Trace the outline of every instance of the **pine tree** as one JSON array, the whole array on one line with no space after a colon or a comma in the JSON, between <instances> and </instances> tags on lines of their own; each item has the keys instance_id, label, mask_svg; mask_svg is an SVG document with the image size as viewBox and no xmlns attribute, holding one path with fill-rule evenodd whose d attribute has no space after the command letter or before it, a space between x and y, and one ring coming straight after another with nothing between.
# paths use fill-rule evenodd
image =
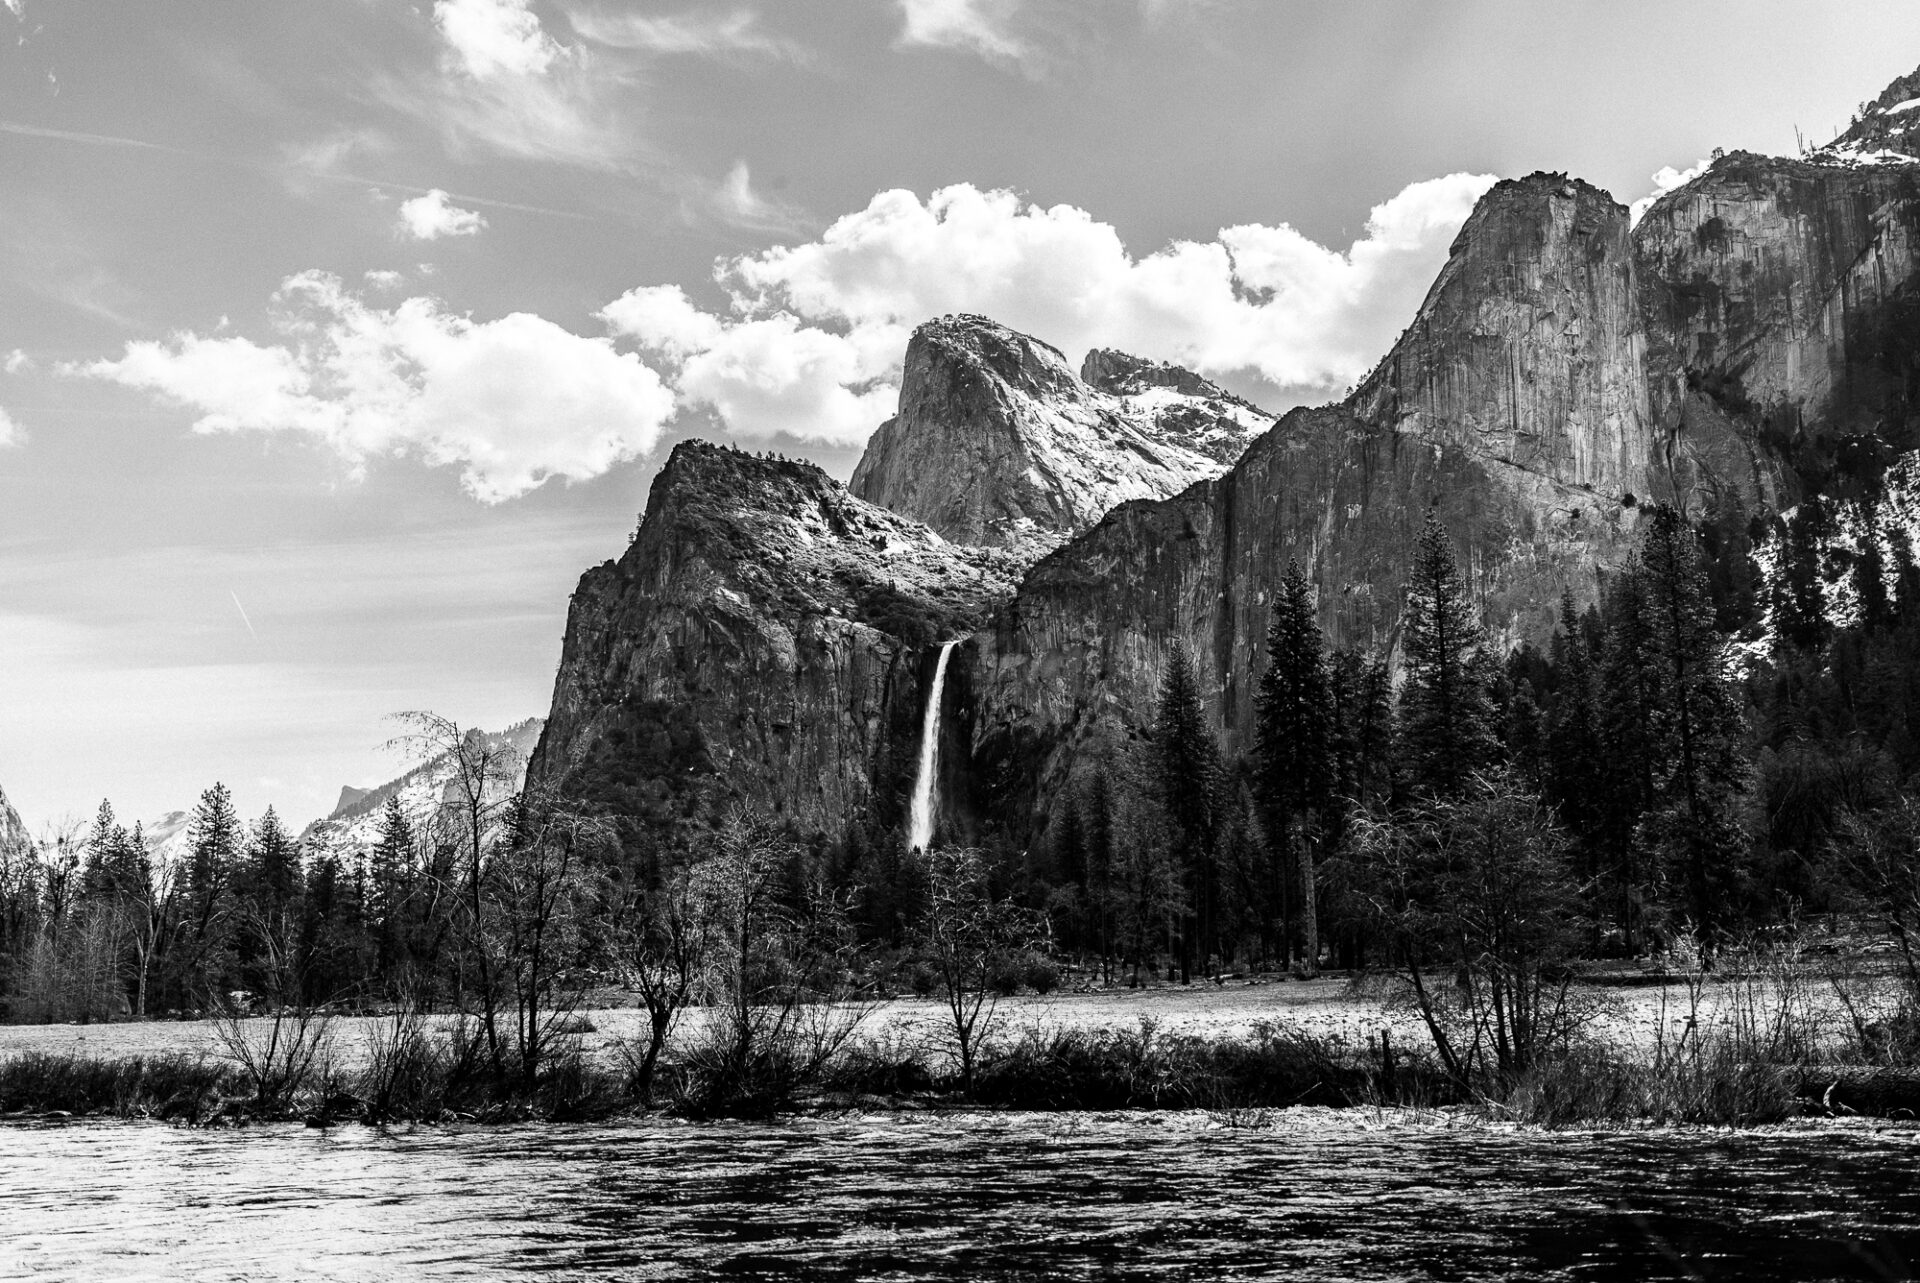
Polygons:
<instances>
[{"instance_id":1,"label":"pine tree","mask_svg":"<svg viewBox=\"0 0 1920 1283\"><path fill-rule=\"evenodd\" d=\"M203 939L208 935L239 860L241 841L241 825L227 789L222 783L217 783L203 793L190 819L187 890L191 916L191 928L196 939Z\"/></svg>"},{"instance_id":2,"label":"pine tree","mask_svg":"<svg viewBox=\"0 0 1920 1283\"><path fill-rule=\"evenodd\" d=\"M1108 774L1104 764L1096 768L1086 786L1082 805L1083 847L1095 944L1101 957L1104 975L1110 980L1112 954L1115 946L1114 811Z\"/></svg>"},{"instance_id":3,"label":"pine tree","mask_svg":"<svg viewBox=\"0 0 1920 1283\"><path fill-rule=\"evenodd\" d=\"M1606 606L1607 620L1597 678L1596 718L1601 766L1594 777L1600 785L1592 838L1616 895L1616 916L1627 951L1634 951L1641 934L1647 875L1641 867L1637 836L1642 819L1656 804L1659 749L1653 729L1654 711L1661 687L1652 661L1652 627L1644 567L1636 555L1620 573L1611 587ZM1577 779L1568 778L1567 787L1578 787Z\"/></svg>"},{"instance_id":4,"label":"pine tree","mask_svg":"<svg viewBox=\"0 0 1920 1283\"><path fill-rule=\"evenodd\" d=\"M1299 926L1303 957L1311 968L1318 954L1314 877L1314 846L1333 802L1333 701L1313 589L1297 563L1291 560L1275 595L1267 641L1267 663L1256 698L1256 788L1267 814L1268 847L1272 858L1269 893L1280 905L1286 921L1286 954L1292 955L1295 923Z\"/></svg>"},{"instance_id":5,"label":"pine tree","mask_svg":"<svg viewBox=\"0 0 1920 1283\"><path fill-rule=\"evenodd\" d=\"M1392 788L1392 705L1390 676L1383 660L1370 659L1351 647L1335 651L1329 663L1329 685L1332 708L1330 754L1332 765L1335 828L1343 833L1350 811L1384 800Z\"/></svg>"},{"instance_id":6,"label":"pine tree","mask_svg":"<svg viewBox=\"0 0 1920 1283\"><path fill-rule=\"evenodd\" d=\"M269 807L254 826L248 849L250 891L258 906L269 913L282 910L296 897L298 876L298 856L296 842L286 831L273 807Z\"/></svg>"},{"instance_id":7,"label":"pine tree","mask_svg":"<svg viewBox=\"0 0 1920 1283\"><path fill-rule=\"evenodd\" d=\"M127 850L129 837L124 827L118 824L110 803L103 798L87 840L87 856L83 871L82 897L93 902L103 902L115 898L126 875L129 862Z\"/></svg>"},{"instance_id":8,"label":"pine tree","mask_svg":"<svg viewBox=\"0 0 1920 1283\"><path fill-rule=\"evenodd\" d=\"M1430 515L1420 535L1407 593L1404 648L1406 672L1400 706L1401 764L1414 791L1437 796L1457 795L1474 772L1491 764L1497 756L1494 715L1485 680L1482 631L1473 611L1446 530Z\"/></svg>"},{"instance_id":9,"label":"pine tree","mask_svg":"<svg viewBox=\"0 0 1920 1283\"><path fill-rule=\"evenodd\" d=\"M1216 879L1214 865L1215 801L1220 771L1219 749L1207 722L1192 658L1183 641L1176 640L1172 647L1154 729L1161 800L1190 893L1189 931L1183 931L1179 952L1183 973L1190 975L1196 944L1203 959L1214 950L1216 911Z\"/></svg>"},{"instance_id":10,"label":"pine tree","mask_svg":"<svg viewBox=\"0 0 1920 1283\"><path fill-rule=\"evenodd\" d=\"M1709 947L1722 935L1730 912L1730 900L1746 843L1735 814L1735 802L1747 779L1739 705L1723 670L1724 640L1714 627L1713 609L1694 533L1673 510L1660 509L1646 532L1643 550L1651 644L1647 656L1658 691L1652 710L1651 728L1659 754L1656 778L1660 808L1648 830L1649 845L1682 873L1694 928Z\"/></svg>"},{"instance_id":11,"label":"pine tree","mask_svg":"<svg viewBox=\"0 0 1920 1283\"><path fill-rule=\"evenodd\" d=\"M1595 657L1570 592L1562 597L1559 626L1551 644L1557 687L1545 730L1543 793L1554 805L1577 842L1582 861L1582 873L1589 881L1598 874L1598 836L1604 809L1603 791L1598 784L1604 777L1604 761L1600 742Z\"/></svg>"}]
</instances>

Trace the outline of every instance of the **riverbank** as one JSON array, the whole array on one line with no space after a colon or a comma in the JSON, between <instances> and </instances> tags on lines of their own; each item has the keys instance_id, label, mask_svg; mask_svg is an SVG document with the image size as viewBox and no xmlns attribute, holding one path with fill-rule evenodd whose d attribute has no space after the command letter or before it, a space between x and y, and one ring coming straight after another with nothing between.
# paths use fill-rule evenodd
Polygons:
<instances>
[{"instance_id":1,"label":"riverbank","mask_svg":"<svg viewBox=\"0 0 1920 1283\"><path fill-rule=\"evenodd\" d=\"M1920 1117L1920 1071L1863 1055L1859 1029L1836 1004L1816 1002L1816 972L1734 973L1713 978L1603 977L1576 986L1575 999L1590 1016L1569 1047L1501 1078L1464 1084L1441 1069L1423 1025L1376 981L1268 979L1015 997L1001 1003L969 1084L953 1057L942 1003L908 998L830 1012L855 1030L811 1061L786 1047L734 1068L742 1082L720 1082L700 1054L710 1027L705 1011L689 1011L648 1082L632 1055L646 1025L632 1006L585 1009L530 1075L509 1063L484 1064L456 1016L333 1018L300 1065L235 1054L235 1040L258 1049L276 1044L272 1019L0 1027L0 1114L21 1117L104 1115L202 1124L297 1118L325 1127L347 1122L581 1120L665 1110L693 1116L865 1111L1199 1109L1245 1119L1297 1105L1450 1108L1550 1126L1642 1123L1759 1124L1799 1116Z\"/></svg>"}]
</instances>

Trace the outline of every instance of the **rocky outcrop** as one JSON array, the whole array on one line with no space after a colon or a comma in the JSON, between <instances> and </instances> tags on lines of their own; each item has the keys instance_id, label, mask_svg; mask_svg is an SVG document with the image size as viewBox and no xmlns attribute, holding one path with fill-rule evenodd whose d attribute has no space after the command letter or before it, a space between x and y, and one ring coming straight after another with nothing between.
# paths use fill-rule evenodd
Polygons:
<instances>
[{"instance_id":1,"label":"rocky outcrop","mask_svg":"<svg viewBox=\"0 0 1920 1283\"><path fill-rule=\"evenodd\" d=\"M22 820L5 795L4 791L0 791L0 856L22 855L31 849L31 840Z\"/></svg>"},{"instance_id":2,"label":"rocky outcrop","mask_svg":"<svg viewBox=\"0 0 1920 1283\"><path fill-rule=\"evenodd\" d=\"M1651 207L1634 236L1649 341L1649 383L1665 461L1681 494L1736 492L1748 506L1776 510L1853 460L1875 474L1892 454L1915 445L1908 427L1917 384L1914 360L1920 329L1913 301L1915 226L1920 220L1920 162L1879 145L1907 137L1906 119L1920 127L1920 107L1890 120L1878 107L1848 132L1854 141L1790 160L1735 152Z\"/></svg>"},{"instance_id":3,"label":"rocky outcrop","mask_svg":"<svg viewBox=\"0 0 1920 1283\"><path fill-rule=\"evenodd\" d=\"M1221 474L1273 418L1190 374L1184 387L1176 375L1107 392L1088 385L1053 347L978 316L960 315L929 322L914 331L904 363L898 413L875 431L849 483L854 495L919 521L958 543L1003 547L1036 557L1127 500L1171 497L1196 481ZM1098 355L1132 363L1118 353Z\"/></svg>"},{"instance_id":4,"label":"rocky outcrop","mask_svg":"<svg viewBox=\"0 0 1920 1283\"><path fill-rule=\"evenodd\" d=\"M1391 653L1398 645L1402 590L1419 527L1431 512L1452 532L1494 630L1510 639L1544 639L1563 588L1591 599L1599 569L1624 557L1649 480L1648 404L1626 207L1563 175L1541 174L1496 186L1472 213L1412 326L1344 406L1291 411L1226 474L1167 501L1127 504L1034 567L991 631L973 640L963 658L971 673L974 776L994 783L985 805L1020 834L1083 758L1140 732L1176 638L1191 646L1230 752L1247 746L1271 586L1294 559L1323 585L1322 617L1333 641Z\"/></svg>"},{"instance_id":5,"label":"rocky outcrop","mask_svg":"<svg viewBox=\"0 0 1920 1283\"><path fill-rule=\"evenodd\" d=\"M661 814L717 797L736 796L811 831L836 833L870 807L896 808L905 794L914 729L937 641L975 630L1010 593L1019 562L1007 552L957 545L917 523L855 498L814 466L689 441L678 446L654 481L642 523L625 554L586 573L573 597L551 712L529 768L529 779Z\"/></svg>"},{"instance_id":6,"label":"rocky outcrop","mask_svg":"<svg viewBox=\"0 0 1920 1283\"><path fill-rule=\"evenodd\" d=\"M993 826L1019 846L1038 839L1052 798L1083 763L1142 733L1176 639L1191 647L1228 751L1247 748L1272 586L1295 559L1322 585L1321 616L1333 642L1394 656L1415 534L1430 513L1450 530L1493 633L1509 643L1548 635L1562 591L1590 600L1604 571L1629 555L1643 501L1677 502L1696 514L1725 494L1770 513L1807 489L1876 488L1890 461L1920 445L1920 311L1912 249L1920 187L1920 72L1892 86L1836 144L1793 160L1731 155L1653 205L1636 230L1608 194L1559 173L1500 183L1475 208L1411 326L1344 404L1292 410L1276 424L1191 372L1097 349L1076 374L1054 348L976 317L946 317L915 332L896 416L877 431L853 478L860 503L811 468L684 446L661 474L633 549L587 576L576 596L553 714L534 769L556 779L625 775L670 794L690 777L767 804L831 839L859 818L896 819L938 640L966 635L947 670L940 839Z\"/></svg>"}]
</instances>

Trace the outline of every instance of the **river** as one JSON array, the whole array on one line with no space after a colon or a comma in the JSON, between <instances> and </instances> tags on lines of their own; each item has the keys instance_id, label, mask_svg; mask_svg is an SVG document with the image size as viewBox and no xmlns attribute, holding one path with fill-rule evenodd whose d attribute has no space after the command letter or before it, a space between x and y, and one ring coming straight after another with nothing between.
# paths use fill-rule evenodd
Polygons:
<instances>
[{"instance_id":1,"label":"river","mask_svg":"<svg viewBox=\"0 0 1920 1283\"><path fill-rule=\"evenodd\" d=\"M0 1276L56 1279L363 1280L401 1278L1023 1279L1867 1279L1912 1278L1920 1257L1920 1130L1865 1124L1746 1131L1548 1132L1301 1108L1276 1115L1265 1129L1231 1128L1206 1115L868 1115L767 1125L646 1122L620 1125L311 1130L290 1125L199 1131L139 1122L0 1125Z\"/></svg>"}]
</instances>

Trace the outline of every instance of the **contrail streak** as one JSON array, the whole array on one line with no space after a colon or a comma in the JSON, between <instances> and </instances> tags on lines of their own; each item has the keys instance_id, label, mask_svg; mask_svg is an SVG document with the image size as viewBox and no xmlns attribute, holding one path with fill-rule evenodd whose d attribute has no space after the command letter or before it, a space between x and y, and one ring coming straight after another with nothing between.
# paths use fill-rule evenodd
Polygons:
<instances>
[{"instance_id":1,"label":"contrail streak","mask_svg":"<svg viewBox=\"0 0 1920 1283\"><path fill-rule=\"evenodd\" d=\"M230 588L230 596L236 607L251 636L257 641L257 634L252 625L249 618L236 594Z\"/></svg>"},{"instance_id":2,"label":"contrail streak","mask_svg":"<svg viewBox=\"0 0 1920 1283\"><path fill-rule=\"evenodd\" d=\"M234 166L277 175L296 175L313 180L345 183L371 189L380 189L415 195L428 195L432 188L295 165L270 163L230 157L137 139L77 131L46 128L0 119L0 134L123 149L149 151L213 164ZM587 222L604 221L594 215L449 191L447 198L466 204Z\"/></svg>"}]
</instances>

